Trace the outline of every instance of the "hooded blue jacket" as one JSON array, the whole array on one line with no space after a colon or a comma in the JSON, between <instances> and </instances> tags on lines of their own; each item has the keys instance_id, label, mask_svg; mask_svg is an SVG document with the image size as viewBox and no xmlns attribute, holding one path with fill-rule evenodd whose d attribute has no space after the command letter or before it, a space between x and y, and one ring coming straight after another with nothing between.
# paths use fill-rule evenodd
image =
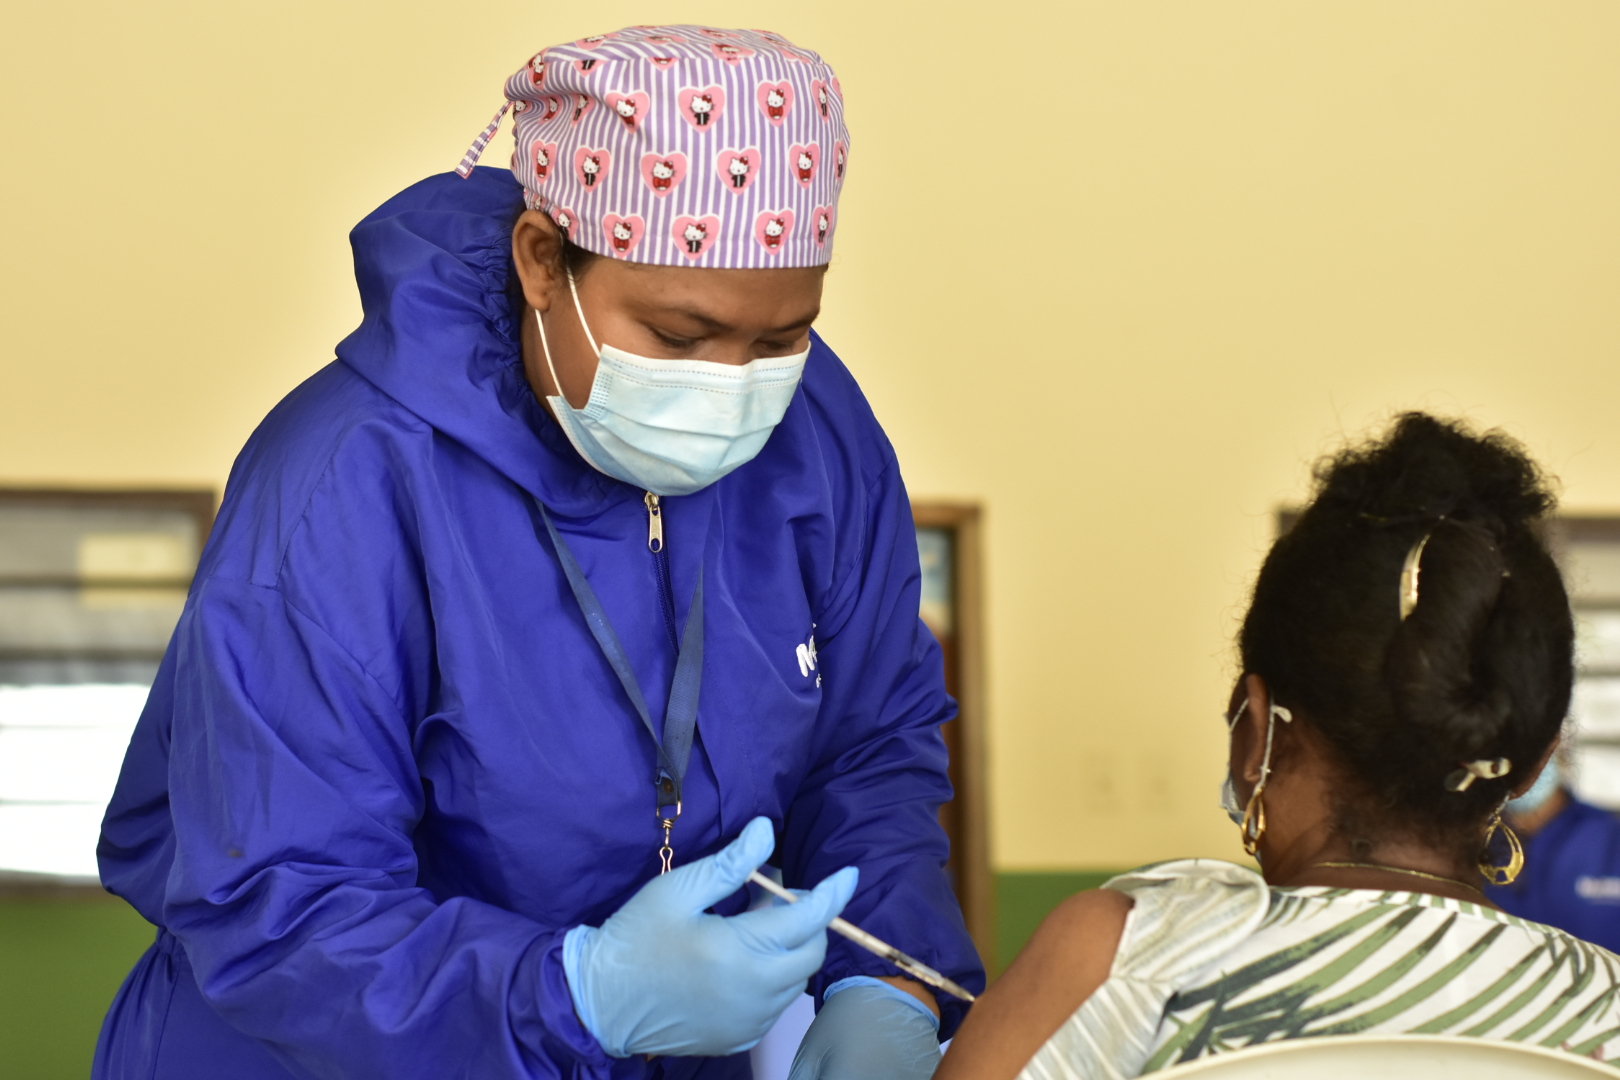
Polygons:
<instances>
[{"instance_id":1,"label":"hooded blue jacket","mask_svg":"<svg viewBox=\"0 0 1620 1080\"><path fill-rule=\"evenodd\" d=\"M650 552L643 493L585 465L535 399L521 369L509 248L522 191L504 170L426 179L384 204L352 232L364 319L329 365L291 393L262 423L239 457L189 599L128 752L99 846L102 882L159 927L157 942L126 980L105 1022L94 1071L98 1078L326 1078L745 1077L747 1059L610 1059L577 1020L562 970L561 941L571 926L600 923L657 872L652 745L569 593L533 500L548 506L623 640L655 717L663 716L681 629L700 565L705 577L706 648L698 727L675 844L678 862L713 853L760 813L778 825L777 860L789 885L806 886L851 863L862 871L847 917L977 991L984 977L943 869L948 847L936 814L951 794L939 724L953 716L937 644L918 620L919 570L912 519L894 453L849 372L818 338L788 413L759 457L706 490L664 502L665 556ZM835 937L814 988L853 974L892 974L881 961ZM944 1037L961 1021L960 1005L945 999Z\"/></svg>"}]
</instances>

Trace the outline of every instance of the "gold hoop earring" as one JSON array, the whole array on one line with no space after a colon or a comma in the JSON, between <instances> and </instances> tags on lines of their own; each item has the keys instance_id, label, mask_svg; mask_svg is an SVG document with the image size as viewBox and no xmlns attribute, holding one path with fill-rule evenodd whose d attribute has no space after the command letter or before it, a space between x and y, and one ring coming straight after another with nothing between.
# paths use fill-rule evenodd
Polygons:
<instances>
[{"instance_id":1,"label":"gold hoop earring","mask_svg":"<svg viewBox=\"0 0 1620 1080\"><path fill-rule=\"evenodd\" d=\"M1525 861L1524 851L1520 839L1508 824L1504 822L1499 811L1493 815L1488 827L1478 868L1489 884L1503 886L1513 883L1522 871ZM1505 865L1497 866L1489 862L1491 842L1499 829L1505 835L1509 848L1509 859Z\"/></svg>"},{"instance_id":2,"label":"gold hoop earring","mask_svg":"<svg viewBox=\"0 0 1620 1080\"><path fill-rule=\"evenodd\" d=\"M1261 788L1257 786L1246 806L1241 825L1241 837L1244 850L1252 858L1257 857L1258 844L1263 837L1267 826Z\"/></svg>"}]
</instances>

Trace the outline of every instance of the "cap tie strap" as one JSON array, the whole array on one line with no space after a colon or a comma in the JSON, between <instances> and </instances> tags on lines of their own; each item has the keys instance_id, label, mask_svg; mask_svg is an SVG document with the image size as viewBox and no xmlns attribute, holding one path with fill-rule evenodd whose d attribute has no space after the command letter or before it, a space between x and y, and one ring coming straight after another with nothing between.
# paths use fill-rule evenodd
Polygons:
<instances>
[{"instance_id":1,"label":"cap tie strap","mask_svg":"<svg viewBox=\"0 0 1620 1080\"><path fill-rule=\"evenodd\" d=\"M464 179L468 178L490 141L494 138L505 115L512 105L512 101L506 100L492 120L483 131L473 142L454 171Z\"/></svg>"}]
</instances>

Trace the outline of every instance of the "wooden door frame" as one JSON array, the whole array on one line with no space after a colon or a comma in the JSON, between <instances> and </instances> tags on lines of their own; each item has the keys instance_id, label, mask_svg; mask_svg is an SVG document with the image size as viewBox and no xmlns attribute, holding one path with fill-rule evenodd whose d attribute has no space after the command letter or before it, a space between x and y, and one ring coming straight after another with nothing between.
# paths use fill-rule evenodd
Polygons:
<instances>
[{"instance_id":1,"label":"wooden door frame","mask_svg":"<svg viewBox=\"0 0 1620 1080\"><path fill-rule=\"evenodd\" d=\"M912 504L915 527L949 530L953 536L952 567L953 630L956 649L958 711L956 737L958 755L954 764L956 832L952 839L958 894L967 927L991 977L996 963L994 881L991 869L986 758L982 522L981 508L974 504L922 500Z\"/></svg>"}]
</instances>

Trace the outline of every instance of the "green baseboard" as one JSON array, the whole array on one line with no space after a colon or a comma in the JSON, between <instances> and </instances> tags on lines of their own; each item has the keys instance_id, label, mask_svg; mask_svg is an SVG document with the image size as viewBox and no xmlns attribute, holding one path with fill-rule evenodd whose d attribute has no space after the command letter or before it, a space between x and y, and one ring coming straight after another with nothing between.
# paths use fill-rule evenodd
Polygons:
<instances>
[{"instance_id":1,"label":"green baseboard","mask_svg":"<svg viewBox=\"0 0 1620 1080\"><path fill-rule=\"evenodd\" d=\"M1028 941L1043 919L1063 900L1077 892L1096 888L1121 871L1068 871L1064 872L1006 872L996 874L996 944L998 970L1004 970Z\"/></svg>"},{"instance_id":2,"label":"green baseboard","mask_svg":"<svg viewBox=\"0 0 1620 1080\"><path fill-rule=\"evenodd\" d=\"M95 1045L106 1010L135 961L153 942L155 931L130 906L108 896L83 899L0 899L0 1077L22 1080L82 1080L89 1076Z\"/></svg>"}]
</instances>

